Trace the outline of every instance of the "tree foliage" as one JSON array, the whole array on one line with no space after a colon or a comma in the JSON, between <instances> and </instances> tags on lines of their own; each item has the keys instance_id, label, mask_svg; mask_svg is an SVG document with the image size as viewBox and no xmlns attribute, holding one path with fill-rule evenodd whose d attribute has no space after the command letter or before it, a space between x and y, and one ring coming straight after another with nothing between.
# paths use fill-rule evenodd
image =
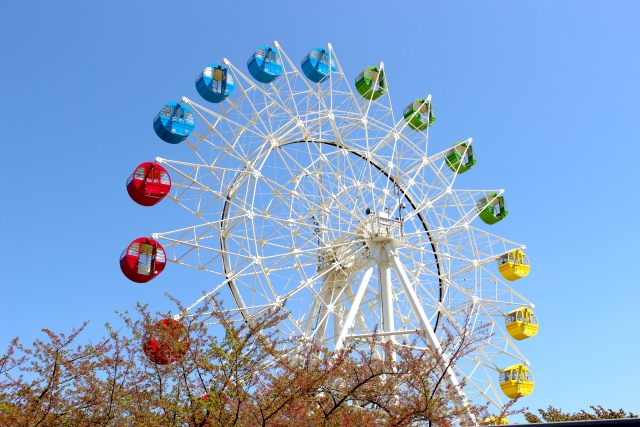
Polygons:
<instances>
[{"instance_id":1,"label":"tree foliage","mask_svg":"<svg viewBox=\"0 0 640 427\"><path fill-rule=\"evenodd\" d=\"M0 426L185 426L200 427L231 426L410 426L432 421L433 425L445 427L455 424L462 414L453 406L454 390L444 385L442 371L446 363L453 364L472 347L472 335L448 336L442 345L451 358L445 360L423 342L402 343L382 342L374 338L360 346L351 345L338 352L330 352L309 342L286 342L279 339L275 327L287 312L269 312L248 322L237 322L214 301L212 307L203 307L199 314L212 313L205 324L201 316L184 317L181 321L188 335L188 341L177 341L175 332L161 338L164 351L183 356L171 364L158 364L143 351L144 344L167 328L157 329L158 322L169 317L150 313L145 305L137 305L135 316L121 312L125 327L119 331L107 325L107 335L97 343L75 344L86 324L67 335L45 330L46 340L36 340L30 348L14 339L0 362ZM490 416L484 407L473 406L469 409L481 420ZM505 408L498 416L515 412Z\"/></svg>"},{"instance_id":2,"label":"tree foliage","mask_svg":"<svg viewBox=\"0 0 640 427\"><path fill-rule=\"evenodd\" d=\"M571 421L596 420L628 418L638 418L638 416L630 412L628 413L621 409L616 411L611 409L604 409L601 405L595 406L590 405L593 413L583 410L573 413L563 413L561 409L550 406L546 410L538 409L540 417L530 412L525 412L524 415L527 422L532 423L552 422Z\"/></svg>"}]
</instances>

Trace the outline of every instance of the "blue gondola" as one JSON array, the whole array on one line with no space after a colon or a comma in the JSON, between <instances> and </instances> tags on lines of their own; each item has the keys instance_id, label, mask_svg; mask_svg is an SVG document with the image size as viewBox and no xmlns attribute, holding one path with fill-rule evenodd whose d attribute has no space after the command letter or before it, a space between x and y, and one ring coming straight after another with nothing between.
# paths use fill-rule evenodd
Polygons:
<instances>
[{"instance_id":1,"label":"blue gondola","mask_svg":"<svg viewBox=\"0 0 640 427\"><path fill-rule=\"evenodd\" d=\"M312 81L316 83L320 83L328 78L330 74L336 71L335 63L331 57L330 52L322 48L318 47L310 51L310 52L301 62L302 69L305 75Z\"/></svg>"},{"instance_id":2,"label":"blue gondola","mask_svg":"<svg viewBox=\"0 0 640 427\"><path fill-rule=\"evenodd\" d=\"M192 111L184 104L173 102L165 104L161 110L154 119L153 126L156 133L160 138L166 142L174 144L182 142L195 128L195 122Z\"/></svg>"},{"instance_id":3,"label":"blue gondola","mask_svg":"<svg viewBox=\"0 0 640 427\"><path fill-rule=\"evenodd\" d=\"M215 63L210 63L196 79L195 83L198 93L206 100L213 103L218 103L222 101L233 91L235 84L233 77L225 66Z\"/></svg>"},{"instance_id":4,"label":"blue gondola","mask_svg":"<svg viewBox=\"0 0 640 427\"><path fill-rule=\"evenodd\" d=\"M274 48L266 46L261 46L247 61L248 70L255 79L262 83L272 83L283 71L281 59L278 51Z\"/></svg>"}]
</instances>

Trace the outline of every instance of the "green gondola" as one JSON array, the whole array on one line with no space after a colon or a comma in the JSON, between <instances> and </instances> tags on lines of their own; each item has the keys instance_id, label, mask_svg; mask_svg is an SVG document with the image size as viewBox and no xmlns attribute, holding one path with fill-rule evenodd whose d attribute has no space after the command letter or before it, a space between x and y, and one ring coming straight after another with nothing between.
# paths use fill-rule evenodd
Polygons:
<instances>
[{"instance_id":1,"label":"green gondola","mask_svg":"<svg viewBox=\"0 0 640 427\"><path fill-rule=\"evenodd\" d=\"M491 225L496 223L507 217L508 213L508 209L503 197L498 195L497 193L490 193L478 200L476 204L479 214L480 219L487 224Z\"/></svg>"},{"instance_id":2,"label":"green gondola","mask_svg":"<svg viewBox=\"0 0 640 427\"><path fill-rule=\"evenodd\" d=\"M372 100L376 100L387 92L387 82L383 70L373 66L368 66L365 70L356 77L355 81L356 89L365 99Z\"/></svg>"},{"instance_id":3,"label":"green gondola","mask_svg":"<svg viewBox=\"0 0 640 427\"><path fill-rule=\"evenodd\" d=\"M404 118L407 122L409 127L416 131L423 131L436 122L436 115L429 98L425 99L418 98L404 109L403 114Z\"/></svg>"},{"instance_id":4,"label":"green gondola","mask_svg":"<svg viewBox=\"0 0 640 427\"><path fill-rule=\"evenodd\" d=\"M445 158L445 161L448 167L454 172L461 174L467 171L475 166L477 162L470 140L463 142L458 142L450 149Z\"/></svg>"}]
</instances>

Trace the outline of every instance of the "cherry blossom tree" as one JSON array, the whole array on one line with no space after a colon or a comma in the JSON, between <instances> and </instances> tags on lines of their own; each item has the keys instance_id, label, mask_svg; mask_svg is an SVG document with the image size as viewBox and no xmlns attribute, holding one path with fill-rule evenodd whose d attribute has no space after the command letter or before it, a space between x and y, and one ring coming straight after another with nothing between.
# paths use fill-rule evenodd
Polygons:
<instances>
[{"instance_id":1,"label":"cherry blossom tree","mask_svg":"<svg viewBox=\"0 0 640 427\"><path fill-rule=\"evenodd\" d=\"M124 327L117 329L107 323L105 336L96 343L77 344L87 323L67 334L43 330L45 337L27 346L14 339L0 360L0 426L182 426L202 427L233 426L410 426L428 424L445 427L457 425L463 414L453 405L455 391L443 383L443 370L468 352L483 331L455 336L451 334L441 343L449 357L444 359L420 337L412 343L383 342L379 336L332 353L310 342L286 342L278 338L276 327L287 311L267 312L249 322L238 322L213 298L200 312L175 322L170 314L151 313L147 306L138 304L133 313L120 313ZM491 420L486 407L472 406L468 408L478 420ZM495 416L504 417L517 411L510 410L513 401ZM198 315L211 312L206 324ZM175 300L179 313L183 308Z\"/></svg>"}]
</instances>

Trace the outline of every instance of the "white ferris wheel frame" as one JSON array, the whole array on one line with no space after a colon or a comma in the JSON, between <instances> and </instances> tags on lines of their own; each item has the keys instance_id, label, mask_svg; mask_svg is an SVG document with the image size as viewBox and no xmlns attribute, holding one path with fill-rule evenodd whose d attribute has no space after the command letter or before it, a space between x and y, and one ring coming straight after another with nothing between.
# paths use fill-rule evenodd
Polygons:
<instances>
[{"instance_id":1,"label":"white ferris wheel frame","mask_svg":"<svg viewBox=\"0 0 640 427\"><path fill-rule=\"evenodd\" d=\"M438 341L443 320L459 333L470 334L480 323L489 323L490 335L480 340L462 366L446 367L445 381L457 391L456 407L467 408L469 398L481 396L497 406L503 405L495 382L505 359L529 365L504 329L504 315L516 307L534 307L491 270L499 256L525 247L477 228L471 224L479 216L475 201L492 193L502 194L504 190L454 190L455 173L444 162L449 149L427 156L429 132L412 132L403 118L395 121L388 86L385 95L374 102L354 95L330 44L326 47L337 70L324 82L315 85L304 77L277 42L273 42L283 60L283 73L273 84L256 84L226 59L222 61L235 79L237 93L217 106L202 106L183 96L182 103L187 104L206 128L194 133L185 141L196 161L189 162L156 158L174 177L170 199L198 218L199 224L151 235L164 243L168 261L218 275L216 285L188 307L185 315L219 292L229 291L236 305L235 310L244 322L270 308L281 308L297 296L306 295L308 308L298 301L299 314L291 313L284 335L296 335L339 350L348 341L374 336L405 339L421 331L430 345L447 358ZM275 273L291 287L281 290L269 280ZM476 424L476 420L469 414L465 424ZM303 224L305 218L313 218L313 223ZM466 383L462 391L459 376ZM401 215L393 219L391 211Z\"/></svg>"}]
</instances>

